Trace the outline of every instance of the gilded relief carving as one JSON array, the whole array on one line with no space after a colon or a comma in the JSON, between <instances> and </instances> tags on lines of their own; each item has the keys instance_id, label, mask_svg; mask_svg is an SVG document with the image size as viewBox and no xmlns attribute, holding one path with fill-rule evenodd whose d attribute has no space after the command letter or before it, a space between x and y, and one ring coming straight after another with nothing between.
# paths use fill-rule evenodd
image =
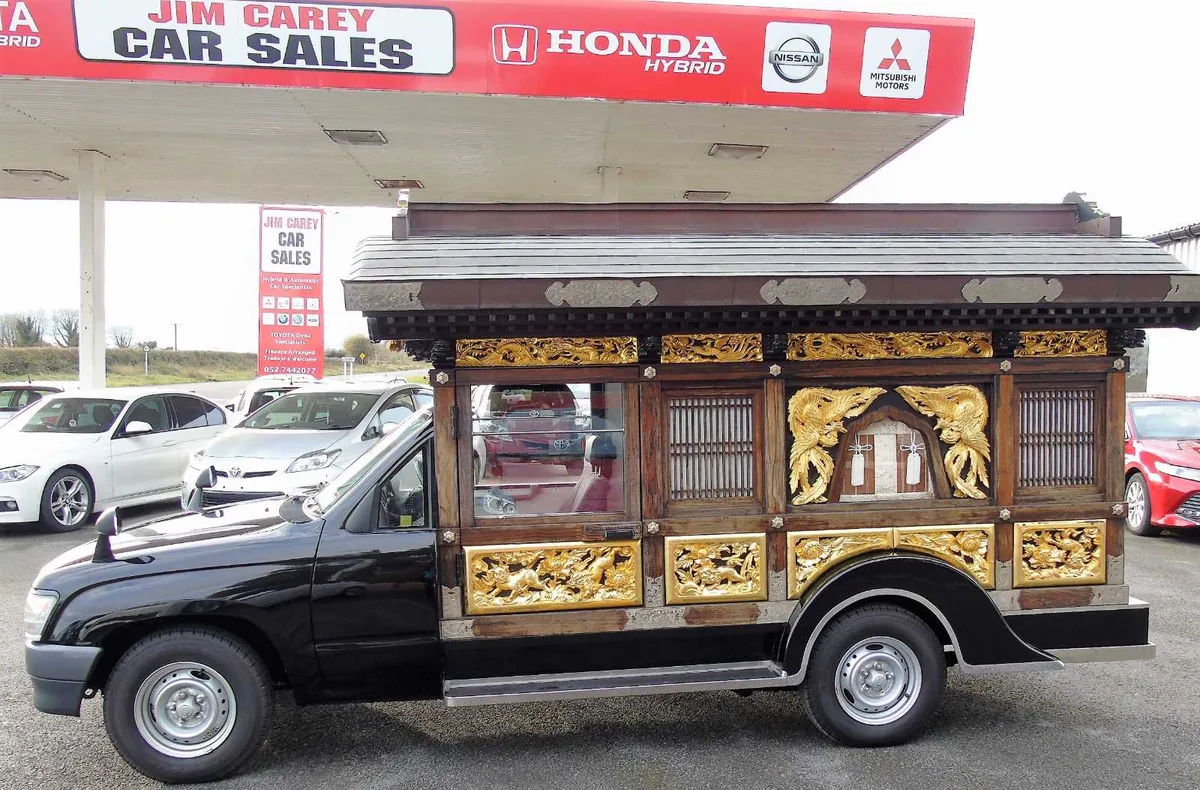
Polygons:
<instances>
[{"instance_id":1,"label":"gilded relief carving","mask_svg":"<svg viewBox=\"0 0 1200 790\"><path fill-rule=\"evenodd\" d=\"M1014 353L1019 357L1072 357L1105 356L1107 352L1107 339L1106 330L1020 332L1021 342Z\"/></svg>"},{"instance_id":2,"label":"gilded relief carving","mask_svg":"<svg viewBox=\"0 0 1200 790\"><path fill-rule=\"evenodd\" d=\"M913 386L899 386L896 391L918 412L928 417L936 418L935 428L940 431L940 438L949 448L945 455L944 464L956 498L986 499L988 495L980 488L989 486L987 463L990 459L990 447L986 433L989 409L986 396L977 387L966 385L954 385L940 388Z\"/></svg>"},{"instance_id":3,"label":"gilded relief carving","mask_svg":"<svg viewBox=\"0 0 1200 790\"><path fill-rule=\"evenodd\" d=\"M614 543L568 543L470 547L466 548L467 586L467 609L469 614L481 614L581 609L640 605L642 598L640 550L637 542Z\"/></svg>"},{"instance_id":4,"label":"gilded relief carving","mask_svg":"<svg viewBox=\"0 0 1200 790\"><path fill-rule=\"evenodd\" d=\"M666 595L667 604L699 603L710 601L762 601L768 599L763 569L766 555L766 534L745 535L689 536L671 537L666 540L666 551L670 567Z\"/></svg>"},{"instance_id":5,"label":"gilded relief carving","mask_svg":"<svg viewBox=\"0 0 1200 790\"><path fill-rule=\"evenodd\" d=\"M1020 547L1020 557L1014 568L1014 587L1101 584L1105 582L1106 563L1104 542L1106 526L1104 520L1061 522L1029 522L1016 525L1016 537Z\"/></svg>"},{"instance_id":6,"label":"gilded relief carving","mask_svg":"<svg viewBox=\"0 0 1200 790\"><path fill-rule=\"evenodd\" d=\"M993 525L957 525L951 526L896 528L895 545L896 549L908 549L940 558L970 574L985 590L994 587Z\"/></svg>"},{"instance_id":7,"label":"gilded relief carving","mask_svg":"<svg viewBox=\"0 0 1200 790\"><path fill-rule=\"evenodd\" d=\"M793 532L788 534L788 598L793 599L799 598L825 571L854 556L870 551L890 549L894 544L894 532L890 530L837 530L814 532Z\"/></svg>"},{"instance_id":8,"label":"gilded relief carving","mask_svg":"<svg viewBox=\"0 0 1200 790\"><path fill-rule=\"evenodd\" d=\"M827 502L826 492L835 466L827 449L837 446L841 434L845 433L844 419L862 415L885 390L877 387L859 387L847 389L808 388L799 390L790 398L788 406L788 419L793 441L789 458L792 505L801 505Z\"/></svg>"},{"instance_id":9,"label":"gilded relief carving","mask_svg":"<svg viewBox=\"0 0 1200 790\"><path fill-rule=\"evenodd\" d=\"M638 362L637 342L635 337L610 337L606 338L506 338L457 341L457 364L461 367L530 367L631 364Z\"/></svg>"},{"instance_id":10,"label":"gilded relief carving","mask_svg":"<svg viewBox=\"0 0 1200 790\"><path fill-rule=\"evenodd\" d=\"M788 358L793 361L898 359L905 358L989 358L994 355L989 332L963 332L929 333L907 332L893 333L854 333L850 334L822 333L791 334L788 343Z\"/></svg>"},{"instance_id":11,"label":"gilded relief carving","mask_svg":"<svg viewBox=\"0 0 1200 790\"><path fill-rule=\"evenodd\" d=\"M763 357L762 336L758 334L692 334L690 335L666 335L662 339L661 362L668 363L762 362Z\"/></svg>"}]
</instances>

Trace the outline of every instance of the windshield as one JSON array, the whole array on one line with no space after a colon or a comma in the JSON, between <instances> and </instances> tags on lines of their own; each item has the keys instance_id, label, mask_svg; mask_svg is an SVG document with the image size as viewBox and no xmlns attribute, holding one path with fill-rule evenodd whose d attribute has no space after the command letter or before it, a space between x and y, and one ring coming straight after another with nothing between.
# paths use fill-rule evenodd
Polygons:
<instances>
[{"instance_id":1,"label":"windshield","mask_svg":"<svg viewBox=\"0 0 1200 790\"><path fill-rule=\"evenodd\" d=\"M42 405L29 419L21 430L25 432L36 433L96 434L105 432L112 427L125 405L125 401L106 399L78 398L57 398Z\"/></svg>"},{"instance_id":2,"label":"windshield","mask_svg":"<svg viewBox=\"0 0 1200 790\"><path fill-rule=\"evenodd\" d=\"M41 391L24 388L0 388L0 413L14 413L41 399L49 391Z\"/></svg>"},{"instance_id":3,"label":"windshield","mask_svg":"<svg viewBox=\"0 0 1200 790\"><path fill-rule=\"evenodd\" d=\"M380 397L380 393L344 392L307 392L289 394L268 403L239 426L244 428L298 430L349 430L358 425Z\"/></svg>"},{"instance_id":4,"label":"windshield","mask_svg":"<svg viewBox=\"0 0 1200 790\"><path fill-rule=\"evenodd\" d=\"M1139 439L1166 440L1200 440L1200 402L1166 401L1149 401L1133 404L1131 408L1135 428Z\"/></svg>"},{"instance_id":5,"label":"windshield","mask_svg":"<svg viewBox=\"0 0 1200 790\"><path fill-rule=\"evenodd\" d=\"M323 515L350 490L356 486L373 467L379 459L385 456L428 420L431 409L427 407L412 415L352 463L319 491L310 497L306 504L313 507L317 515Z\"/></svg>"}]
</instances>

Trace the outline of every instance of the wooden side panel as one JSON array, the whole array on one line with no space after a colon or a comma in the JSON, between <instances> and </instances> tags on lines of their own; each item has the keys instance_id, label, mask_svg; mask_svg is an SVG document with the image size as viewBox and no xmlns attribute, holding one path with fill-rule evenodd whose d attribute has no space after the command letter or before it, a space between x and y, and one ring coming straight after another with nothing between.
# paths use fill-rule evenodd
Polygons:
<instances>
[{"instance_id":1,"label":"wooden side panel","mask_svg":"<svg viewBox=\"0 0 1200 790\"><path fill-rule=\"evenodd\" d=\"M996 402L994 420L995 450L992 467L995 471L996 501L999 508L1010 508L1014 500L1018 470L1017 410L1019 406L1013 375L999 375L996 381ZM995 531L996 562L1011 562L1013 557L1013 526L1008 523L997 523Z\"/></svg>"},{"instance_id":2,"label":"wooden side panel","mask_svg":"<svg viewBox=\"0 0 1200 790\"><path fill-rule=\"evenodd\" d=\"M787 461L786 457L787 427L785 393L785 382L780 379L769 379L765 385L763 460L764 488L766 512L771 514L784 513L787 509Z\"/></svg>"},{"instance_id":3,"label":"wooden side panel","mask_svg":"<svg viewBox=\"0 0 1200 790\"><path fill-rule=\"evenodd\" d=\"M1103 394L1106 418L1103 427L1103 442L1104 454L1102 470L1106 497L1110 502L1124 501L1124 427L1126 416L1126 374L1122 371L1114 371L1107 376ZM1109 556L1119 557L1124 555L1124 530L1122 520L1111 517L1107 524L1106 551Z\"/></svg>"},{"instance_id":4,"label":"wooden side panel","mask_svg":"<svg viewBox=\"0 0 1200 790\"><path fill-rule=\"evenodd\" d=\"M664 452L665 446L664 426L665 422L661 385L655 382L640 384L640 420L642 517L647 520L660 519L665 511L666 488Z\"/></svg>"},{"instance_id":5,"label":"wooden side panel","mask_svg":"<svg viewBox=\"0 0 1200 790\"><path fill-rule=\"evenodd\" d=\"M472 446L471 386L456 386L455 390L457 394L458 418L458 467L457 472L458 486L459 518L460 526L464 527L475 524L474 511L474 478Z\"/></svg>"},{"instance_id":6,"label":"wooden side panel","mask_svg":"<svg viewBox=\"0 0 1200 790\"><path fill-rule=\"evenodd\" d=\"M642 481L641 418L641 407L638 383L628 383L623 386L623 404L625 424L624 443L624 481L626 510L628 521L640 521L642 517L642 500L641 493Z\"/></svg>"},{"instance_id":7,"label":"wooden side panel","mask_svg":"<svg viewBox=\"0 0 1200 790\"><path fill-rule=\"evenodd\" d=\"M457 529L460 525L459 516L458 481L458 446L452 429L456 390L453 386L440 386L435 389L434 402L435 478L438 482L438 521L439 529Z\"/></svg>"}]
</instances>

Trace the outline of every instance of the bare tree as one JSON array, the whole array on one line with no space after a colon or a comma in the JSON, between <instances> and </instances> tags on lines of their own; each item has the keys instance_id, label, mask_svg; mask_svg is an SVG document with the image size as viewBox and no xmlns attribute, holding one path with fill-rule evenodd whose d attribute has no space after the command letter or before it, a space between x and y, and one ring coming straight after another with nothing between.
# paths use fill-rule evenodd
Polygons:
<instances>
[{"instance_id":1,"label":"bare tree","mask_svg":"<svg viewBox=\"0 0 1200 790\"><path fill-rule=\"evenodd\" d=\"M134 335L132 327L126 326L114 326L110 328L109 335L111 341L114 346L119 349L128 349L133 347L134 343L133 339Z\"/></svg>"},{"instance_id":2,"label":"bare tree","mask_svg":"<svg viewBox=\"0 0 1200 790\"><path fill-rule=\"evenodd\" d=\"M53 312L51 316L51 332L55 343L62 347L78 347L80 343L79 331L80 327L80 315L78 310L60 309Z\"/></svg>"},{"instance_id":3,"label":"bare tree","mask_svg":"<svg viewBox=\"0 0 1200 790\"><path fill-rule=\"evenodd\" d=\"M0 316L0 347L14 347L16 343L15 325L16 317L14 314L4 314Z\"/></svg>"},{"instance_id":4,"label":"bare tree","mask_svg":"<svg viewBox=\"0 0 1200 790\"><path fill-rule=\"evenodd\" d=\"M27 313L15 315L12 325L15 346L22 347L43 346L47 328L45 313L41 311L35 311Z\"/></svg>"}]
</instances>

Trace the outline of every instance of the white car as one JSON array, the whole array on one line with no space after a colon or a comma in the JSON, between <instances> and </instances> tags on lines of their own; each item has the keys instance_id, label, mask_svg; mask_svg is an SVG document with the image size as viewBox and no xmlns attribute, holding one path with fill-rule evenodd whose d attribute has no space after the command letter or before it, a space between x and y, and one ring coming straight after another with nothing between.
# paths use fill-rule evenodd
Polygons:
<instances>
[{"instance_id":1,"label":"white car","mask_svg":"<svg viewBox=\"0 0 1200 790\"><path fill-rule=\"evenodd\" d=\"M0 524L38 521L50 531L65 532L79 528L92 514L113 505L134 505L175 498L179 479L192 453L204 446L227 427L226 411L207 399L185 392L140 390L70 391L48 396L18 414L4 428L0 444Z\"/></svg>"},{"instance_id":2,"label":"white car","mask_svg":"<svg viewBox=\"0 0 1200 790\"><path fill-rule=\"evenodd\" d=\"M353 462L390 430L419 410L433 403L433 391L429 387L410 383L337 385L326 383L299 388L270 402L192 456L179 490L182 504L187 504L200 473L211 466L215 471L215 486L203 489L201 503L207 507L273 497L319 486Z\"/></svg>"},{"instance_id":3,"label":"white car","mask_svg":"<svg viewBox=\"0 0 1200 790\"><path fill-rule=\"evenodd\" d=\"M234 416L233 423L244 418L268 403L303 386L317 383L316 379L310 375L271 375L258 378L239 393L234 402L225 406Z\"/></svg>"}]
</instances>

